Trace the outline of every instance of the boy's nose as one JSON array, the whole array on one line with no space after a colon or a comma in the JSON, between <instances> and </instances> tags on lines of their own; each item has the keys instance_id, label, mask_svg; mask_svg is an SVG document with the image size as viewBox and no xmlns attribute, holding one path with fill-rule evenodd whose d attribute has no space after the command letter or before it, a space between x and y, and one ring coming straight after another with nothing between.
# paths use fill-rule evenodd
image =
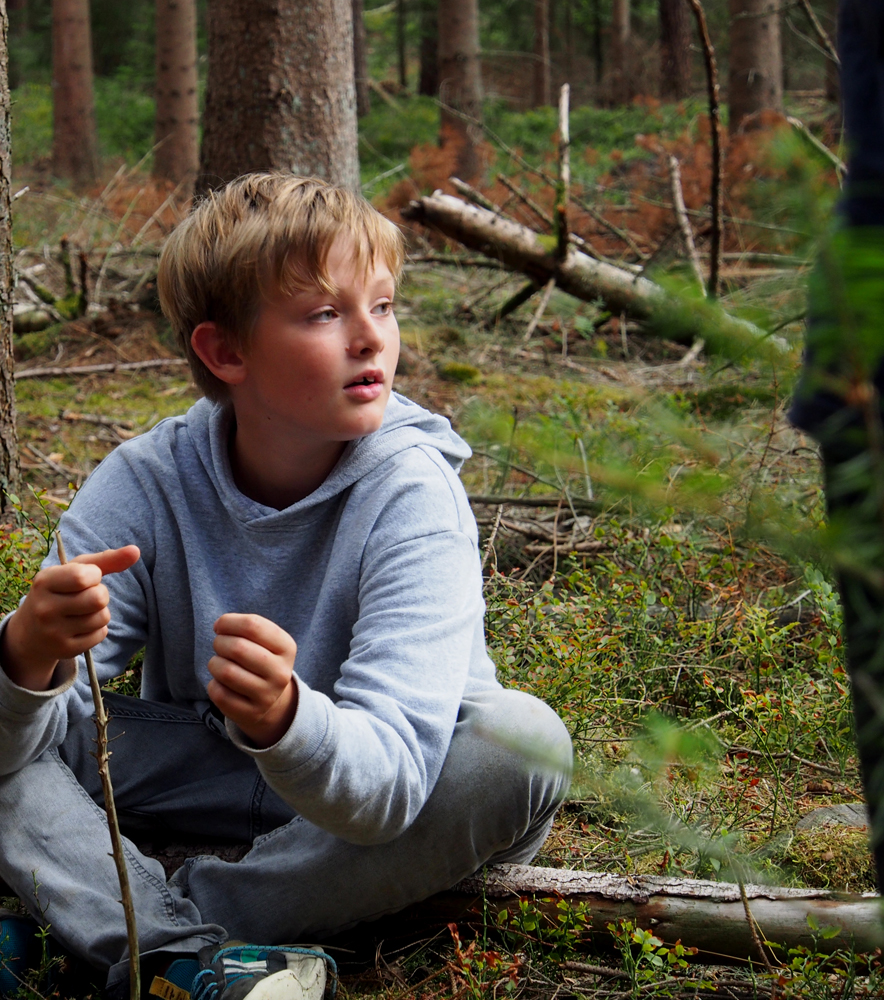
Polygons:
<instances>
[{"instance_id":1,"label":"boy's nose","mask_svg":"<svg viewBox=\"0 0 884 1000\"><path fill-rule=\"evenodd\" d=\"M384 337L377 327L371 315L365 314L354 318L354 325L351 331L351 336L348 351L355 356L364 356L377 353L384 348Z\"/></svg>"}]
</instances>

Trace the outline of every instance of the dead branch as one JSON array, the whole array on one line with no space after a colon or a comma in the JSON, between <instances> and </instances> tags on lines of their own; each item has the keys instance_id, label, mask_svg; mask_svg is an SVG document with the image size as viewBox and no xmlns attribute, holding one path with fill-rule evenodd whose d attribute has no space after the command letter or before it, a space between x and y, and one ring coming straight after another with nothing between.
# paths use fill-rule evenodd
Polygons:
<instances>
[{"instance_id":1,"label":"dead branch","mask_svg":"<svg viewBox=\"0 0 884 1000\"><path fill-rule=\"evenodd\" d=\"M835 46L819 20L812 7L809 0L797 0L804 11L811 25L826 53L827 57L840 67L841 64L839 56Z\"/></svg>"},{"instance_id":2,"label":"dead branch","mask_svg":"<svg viewBox=\"0 0 884 1000\"><path fill-rule=\"evenodd\" d=\"M140 955L134 907L109 769L108 739L107 734L108 720L104 705L100 686L91 651L86 650L85 658L95 711L95 721L97 733L97 749L96 756L104 797L108 825L112 847L112 853L119 880L128 938L130 982L130 1000L140 1000ZM64 545L60 531L56 531L57 548L59 561L63 566L67 561Z\"/></svg>"},{"instance_id":3,"label":"dead branch","mask_svg":"<svg viewBox=\"0 0 884 1000\"><path fill-rule=\"evenodd\" d=\"M555 496L539 496L513 497L502 495L488 495L470 494L468 498L471 504L493 506L508 506L530 508L557 508L561 503L561 495ZM571 505L575 510L598 515L602 510L602 506L599 502L571 496L570 501Z\"/></svg>"},{"instance_id":4,"label":"dead branch","mask_svg":"<svg viewBox=\"0 0 884 1000\"><path fill-rule=\"evenodd\" d=\"M553 278L560 289L585 301L602 300L608 310L644 322L652 332L689 345L701 336L713 346L730 351L761 353L773 358L780 356L784 345L750 323L733 317L711 302L684 303L647 278L569 250L564 259L557 258L555 241L516 222L450 196L438 192L412 202L402 211L403 217L435 229L529 277L534 286L526 298Z\"/></svg>"},{"instance_id":5,"label":"dead branch","mask_svg":"<svg viewBox=\"0 0 884 1000\"><path fill-rule=\"evenodd\" d=\"M539 303L527 327L523 338L523 342L527 343L533 334L545 311L551 297L555 284L555 277L549 279L545 286Z\"/></svg>"},{"instance_id":6,"label":"dead branch","mask_svg":"<svg viewBox=\"0 0 884 1000\"><path fill-rule=\"evenodd\" d=\"M703 7L700 0L688 0L696 19L703 50L707 79L711 133L712 161L712 173L710 197L711 208L710 267L707 289L710 298L716 298L718 293L722 231L723 198L722 175L723 168L721 150L722 143L721 130L718 73L714 50L708 30Z\"/></svg>"},{"instance_id":7,"label":"dead branch","mask_svg":"<svg viewBox=\"0 0 884 1000\"><path fill-rule=\"evenodd\" d=\"M679 164L677 159L674 155L670 155L668 161L673 204L676 220L682 235L689 262L701 293L705 295L705 286L698 256L686 210L683 194Z\"/></svg>"},{"instance_id":8,"label":"dead branch","mask_svg":"<svg viewBox=\"0 0 884 1000\"><path fill-rule=\"evenodd\" d=\"M558 181L555 214L557 245L557 255L563 260L568 253L569 234L567 208L570 192L570 149L569 106L570 86L566 83L561 87L559 105Z\"/></svg>"},{"instance_id":9,"label":"dead branch","mask_svg":"<svg viewBox=\"0 0 884 1000\"><path fill-rule=\"evenodd\" d=\"M44 377L61 377L97 373L147 369L168 366L179 366L188 364L185 359L177 358L165 358L133 362L108 363L80 366L32 368L14 372L16 380L27 378Z\"/></svg>"}]
</instances>

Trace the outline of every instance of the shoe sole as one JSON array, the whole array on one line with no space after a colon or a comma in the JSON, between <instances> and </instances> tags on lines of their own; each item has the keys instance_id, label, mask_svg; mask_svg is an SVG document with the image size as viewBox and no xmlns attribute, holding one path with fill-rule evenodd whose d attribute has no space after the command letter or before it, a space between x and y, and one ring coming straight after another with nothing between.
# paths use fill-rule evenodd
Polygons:
<instances>
[{"instance_id":1,"label":"shoe sole","mask_svg":"<svg viewBox=\"0 0 884 1000\"><path fill-rule=\"evenodd\" d=\"M308 956L287 955L290 967L260 980L246 996L245 1000L322 1000L325 992L326 976L325 962Z\"/></svg>"}]
</instances>

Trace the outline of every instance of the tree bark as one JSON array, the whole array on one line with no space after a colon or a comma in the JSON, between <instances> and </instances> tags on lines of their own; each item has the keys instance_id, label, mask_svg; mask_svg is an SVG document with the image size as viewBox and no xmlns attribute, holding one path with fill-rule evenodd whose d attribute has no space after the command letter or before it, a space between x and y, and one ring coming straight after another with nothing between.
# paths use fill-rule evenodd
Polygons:
<instances>
[{"instance_id":1,"label":"tree bark","mask_svg":"<svg viewBox=\"0 0 884 1000\"><path fill-rule=\"evenodd\" d=\"M209 60L206 105L197 194L216 188L246 172L258 170L282 170L315 177L359 190L351 0L317 0L310 4L296 4L286 0L252 0L248 5L235 0L209 0Z\"/></svg>"},{"instance_id":2,"label":"tree bark","mask_svg":"<svg viewBox=\"0 0 884 1000\"><path fill-rule=\"evenodd\" d=\"M196 20L196 0L156 0L156 114L153 177L183 185L184 196L190 193L199 164Z\"/></svg>"},{"instance_id":3,"label":"tree bark","mask_svg":"<svg viewBox=\"0 0 884 1000\"><path fill-rule=\"evenodd\" d=\"M482 91L477 0L439 0L438 20L440 95L443 105L440 118L440 146L453 150L455 163L454 172L464 180L471 181L476 179L480 170L478 147L481 138L476 128L448 108L477 120L482 118Z\"/></svg>"},{"instance_id":4,"label":"tree bark","mask_svg":"<svg viewBox=\"0 0 884 1000\"><path fill-rule=\"evenodd\" d=\"M728 89L729 103L729 130L732 134L739 130L749 117L767 109L781 112L783 105L782 64L780 37L779 0L729 0L730 28L730 64Z\"/></svg>"},{"instance_id":5,"label":"tree bark","mask_svg":"<svg viewBox=\"0 0 884 1000\"><path fill-rule=\"evenodd\" d=\"M633 95L629 69L630 45L630 0L613 0L611 18L610 67L610 104L617 105L627 103Z\"/></svg>"},{"instance_id":6,"label":"tree bark","mask_svg":"<svg viewBox=\"0 0 884 1000\"><path fill-rule=\"evenodd\" d=\"M357 117L363 117L370 112L371 107L364 13L364 0L351 0L351 6L353 30L354 71Z\"/></svg>"},{"instance_id":7,"label":"tree bark","mask_svg":"<svg viewBox=\"0 0 884 1000\"><path fill-rule=\"evenodd\" d=\"M704 338L711 349L731 356L782 357L783 342L751 324L728 314L712 301L684 301L671 295L654 282L571 249L563 258L558 255L556 237L539 235L528 228L495 212L466 203L455 197L438 193L412 202L401 212L404 218L430 227L532 279L539 290L553 277L558 288L585 301L602 300L609 312L642 321L651 333L690 345L699 337Z\"/></svg>"},{"instance_id":8,"label":"tree bark","mask_svg":"<svg viewBox=\"0 0 884 1000\"><path fill-rule=\"evenodd\" d=\"M549 28L550 15L549 6L549 0L534 0L534 49L532 102L534 107L548 106L551 101L550 45Z\"/></svg>"},{"instance_id":9,"label":"tree bark","mask_svg":"<svg viewBox=\"0 0 884 1000\"><path fill-rule=\"evenodd\" d=\"M663 101L679 101L689 96L691 88L692 55L691 50L691 18L686 0L659 0L660 50L660 96Z\"/></svg>"},{"instance_id":10,"label":"tree bark","mask_svg":"<svg viewBox=\"0 0 884 1000\"><path fill-rule=\"evenodd\" d=\"M397 66L398 83L401 90L405 90L407 86L407 64L406 41L406 0L396 0L396 32Z\"/></svg>"},{"instance_id":11,"label":"tree bark","mask_svg":"<svg viewBox=\"0 0 884 1000\"><path fill-rule=\"evenodd\" d=\"M419 55L420 65L418 93L425 96L435 97L439 90L439 49L438 26L438 0L421 0L420 11L420 40Z\"/></svg>"},{"instance_id":12,"label":"tree bark","mask_svg":"<svg viewBox=\"0 0 884 1000\"><path fill-rule=\"evenodd\" d=\"M16 424L13 347L13 260L10 188L11 184L10 100L8 80L8 21L5 0L0 0L0 515L10 511L9 495L18 493L20 472Z\"/></svg>"},{"instance_id":13,"label":"tree bark","mask_svg":"<svg viewBox=\"0 0 884 1000\"><path fill-rule=\"evenodd\" d=\"M54 175L68 179L81 186L94 182L98 175L97 141L94 110L91 33L88 0L52 0L53 80L53 138L52 167Z\"/></svg>"}]
</instances>

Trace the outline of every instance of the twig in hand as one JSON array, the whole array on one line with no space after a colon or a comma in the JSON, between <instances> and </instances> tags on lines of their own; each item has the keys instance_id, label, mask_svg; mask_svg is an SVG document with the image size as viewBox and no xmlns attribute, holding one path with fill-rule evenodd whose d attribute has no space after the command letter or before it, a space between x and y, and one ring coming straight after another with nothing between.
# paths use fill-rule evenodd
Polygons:
<instances>
[{"instance_id":1,"label":"twig in hand","mask_svg":"<svg viewBox=\"0 0 884 1000\"><path fill-rule=\"evenodd\" d=\"M130 982L130 1000L140 1000L140 955L134 908L109 770L109 758L107 733L108 721L91 650L86 650L85 658L95 710L95 718L97 734L97 748L96 757L103 791L108 824L112 846L112 853L119 880L128 938ZM59 561L63 566L67 560L61 533L57 529L56 534Z\"/></svg>"},{"instance_id":2,"label":"twig in hand","mask_svg":"<svg viewBox=\"0 0 884 1000\"><path fill-rule=\"evenodd\" d=\"M670 155L668 161L673 205L677 222L683 238L687 255L693 273L701 292L705 297L705 286L698 256L686 210L682 187L679 163L675 155Z\"/></svg>"},{"instance_id":3,"label":"twig in hand","mask_svg":"<svg viewBox=\"0 0 884 1000\"><path fill-rule=\"evenodd\" d=\"M712 173L710 197L711 207L710 267L707 288L709 298L716 298L718 292L722 235L722 218L723 208L720 104L718 74L714 50L709 33L701 0L688 0L695 16L703 49L707 80L711 134L712 162Z\"/></svg>"}]
</instances>

